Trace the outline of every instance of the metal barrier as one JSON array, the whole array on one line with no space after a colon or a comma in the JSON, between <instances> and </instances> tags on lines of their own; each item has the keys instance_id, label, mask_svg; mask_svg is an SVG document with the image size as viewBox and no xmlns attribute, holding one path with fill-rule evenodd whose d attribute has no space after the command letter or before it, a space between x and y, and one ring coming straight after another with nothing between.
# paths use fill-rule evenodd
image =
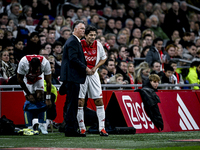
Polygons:
<instances>
[{"instance_id":1,"label":"metal barrier","mask_svg":"<svg viewBox=\"0 0 200 150\"><path fill-rule=\"evenodd\" d=\"M101 85L104 91L105 90L110 90L112 88L119 88L119 90L123 88L128 88L135 87L135 89L138 89L138 87L142 87L142 84L128 84L124 85L120 84L101 84ZM200 86L199 84L159 84L158 87L189 87ZM5 91L15 91L16 88L18 91L22 91L21 86L19 85L0 85L0 88L2 92L4 88L5 89L8 89ZM54 85L55 87L59 89L61 85ZM108 88L110 89L105 89Z\"/></svg>"}]
</instances>

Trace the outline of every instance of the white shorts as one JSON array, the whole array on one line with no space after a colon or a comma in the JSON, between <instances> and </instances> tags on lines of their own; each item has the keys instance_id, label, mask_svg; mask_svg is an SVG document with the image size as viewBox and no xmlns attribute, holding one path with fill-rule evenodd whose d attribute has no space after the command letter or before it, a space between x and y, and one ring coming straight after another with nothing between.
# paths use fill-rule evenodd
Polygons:
<instances>
[{"instance_id":1,"label":"white shorts","mask_svg":"<svg viewBox=\"0 0 200 150\"><path fill-rule=\"evenodd\" d=\"M33 84L29 84L27 83L27 79L28 78L24 77L24 81L27 87L31 94L34 94L36 90L40 90L44 91L44 75L42 74L39 76L37 76L43 78L39 80ZM26 95L25 91L23 91L25 95Z\"/></svg>"},{"instance_id":2,"label":"white shorts","mask_svg":"<svg viewBox=\"0 0 200 150\"><path fill-rule=\"evenodd\" d=\"M86 80L84 84L80 84L79 98L85 99L86 94L88 91L88 98L95 99L102 98L102 92L101 85L98 73L96 71L94 75L88 75L86 76Z\"/></svg>"}]
</instances>

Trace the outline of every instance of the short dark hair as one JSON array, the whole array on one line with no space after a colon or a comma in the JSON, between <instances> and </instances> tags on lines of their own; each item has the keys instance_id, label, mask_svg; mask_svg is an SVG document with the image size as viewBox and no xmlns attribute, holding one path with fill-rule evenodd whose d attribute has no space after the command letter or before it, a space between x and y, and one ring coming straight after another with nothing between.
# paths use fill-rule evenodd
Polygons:
<instances>
[{"instance_id":1,"label":"short dark hair","mask_svg":"<svg viewBox=\"0 0 200 150\"><path fill-rule=\"evenodd\" d=\"M118 62L118 66L120 67L122 63L128 63L124 60Z\"/></svg>"},{"instance_id":2,"label":"short dark hair","mask_svg":"<svg viewBox=\"0 0 200 150\"><path fill-rule=\"evenodd\" d=\"M76 20L73 25L72 27L72 31L74 31L74 29L77 25L81 23L85 25L85 22L81 20Z\"/></svg>"},{"instance_id":3,"label":"short dark hair","mask_svg":"<svg viewBox=\"0 0 200 150\"><path fill-rule=\"evenodd\" d=\"M159 37L153 40L153 45L155 45L158 41L162 41L163 43L163 39Z\"/></svg>"},{"instance_id":4,"label":"short dark hair","mask_svg":"<svg viewBox=\"0 0 200 150\"><path fill-rule=\"evenodd\" d=\"M0 18L2 18L4 16L8 16L8 14L6 13L0 13Z\"/></svg>"},{"instance_id":5,"label":"short dark hair","mask_svg":"<svg viewBox=\"0 0 200 150\"><path fill-rule=\"evenodd\" d=\"M174 71L173 66L172 68L169 64L165 64L164 67L165 72L170 71Z\"/></svg>"},{"instance_id":6,"label":"short dark hair","mask_svg":"<svg viewBox=\"0 0 200 150\"><path fill-rule=\"evenodd\" d=\"M53 50L56 46L61 46L62 48L63 44L61 42L57 41L56 40L52 46Z\"/></svg>"},{"instance_id":7,"label":"short dark hair","mask_svg":"<svg viewBox=\"0 0 200 150\"><path fill-rule=\"evenodd\" d=\"M37 57L33 57L35 58L32 58L30 62L30 66L34 69L36 69L41 65L40 61Z\"/></svg>"},{"instance_id":8,"label":"short dark hair","mask_svg":"<svg viewBox=\"0 0 200 150\"><path fill-rule=\"evenodd\" d=\"M107 59L105 63L106 66L108 66L108 62L111 61L115 62L114 61L113 59Z\"/></svg>"},{"instance_id":9,"label":"short dark hair","mask_svg":"<svg viewBox=\"0 0 200 150\"><path fill-rule=\"evenodd\" d=\"M14 43L15 45L19 42L23 42L25 41L21 38L16 38Z\"/></svg>"},{"instance_id":10,"label":"short dark hair","mask_svg":"<svg viewBox=\"0 0 200 150\"><path fill-rule=\"evenodd\" d=\"M85 35L88 35L91 31L95 31L97 34L97 28L93 26L89 25L88 25L85 30Z\"/></svg>"},{"instance_id":11,"label":"short dark hair","mask_svg":"<svg viewBox=\"0 0 200 150\"><path fill-rule=\"evenodd\" d=\"M162 63L158 61L154 61L152 64L152 67L154 67L154 64L157 63L161 64Z\"/></svg>"}]
</instances>

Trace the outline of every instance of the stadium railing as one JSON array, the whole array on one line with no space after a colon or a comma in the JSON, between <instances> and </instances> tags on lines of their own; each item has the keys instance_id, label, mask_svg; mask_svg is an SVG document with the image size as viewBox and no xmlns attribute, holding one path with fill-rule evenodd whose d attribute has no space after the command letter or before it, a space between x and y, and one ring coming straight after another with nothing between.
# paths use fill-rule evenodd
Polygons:
<instances>
[{"instance_id":1,"label":"stadium railing","mask_svg":"<svg viewBox=\"0 0 200 150\"><path fill-rule=\"evenodd\" d=\"M142 87L142 84L128 84L124 85L118 84L101 84L101 85L104 91L105 90L111 90L111 88L115 88L114 89L117 90L116 88L120 88L118 89L120 90L124 88L128 88L135 87L135 89L138 89L138 87ZM169 87L189 87L200 86L199 84L159 84L158 87L166 88ZM18 91L22 91L21 86L19 85L0 85L0 91L15 91L16 88L17 90ZM61 85L54 85L55 87L59 89ZM107 89L108 88L110 89Z\"/></svg>"}]
</instances>

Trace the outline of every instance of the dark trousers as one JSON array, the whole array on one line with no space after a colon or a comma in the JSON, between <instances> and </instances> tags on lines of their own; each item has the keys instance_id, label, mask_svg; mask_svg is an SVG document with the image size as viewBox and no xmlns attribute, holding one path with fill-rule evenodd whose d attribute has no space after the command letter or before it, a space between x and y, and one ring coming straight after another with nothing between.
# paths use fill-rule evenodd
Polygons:
<instances>
[{"instance_id":1,"label":"dark trousers","mask_svg":"<svg viewBox=\"0 0 200 150\"><path fill-rule=\"evenodd\" d=\"M76 132L77 132L78 127L77 118L78 103L78 99L80 87L80 84L79 84L72 82L68 82L67 84L66 82L67 93L66 100L64 108L65 114L65 119L64 117L66 124L65 129L65 133L69 133L70 134Z\"/></svg>"}]
</instances>

